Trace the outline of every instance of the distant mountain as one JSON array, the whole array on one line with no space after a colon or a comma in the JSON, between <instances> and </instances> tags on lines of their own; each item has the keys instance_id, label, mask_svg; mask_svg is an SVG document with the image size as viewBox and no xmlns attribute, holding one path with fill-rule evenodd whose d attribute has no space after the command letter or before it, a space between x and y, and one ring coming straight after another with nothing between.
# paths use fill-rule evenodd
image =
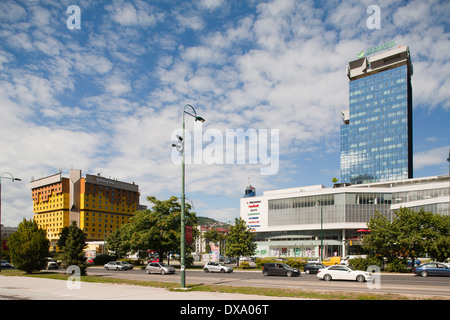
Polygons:
<instances>
[{"instance_id":1,"label":"distant mountain","mask_svg":"<svg viewBox=\"0 0 450 320\"><path fill-rule=\"evenodd\" d=\"M197 217L198 225L213 227L220 228L229 228L230 226L230 224L224 223L213 219L208 217Z\"/></svg>"}]
</instances>

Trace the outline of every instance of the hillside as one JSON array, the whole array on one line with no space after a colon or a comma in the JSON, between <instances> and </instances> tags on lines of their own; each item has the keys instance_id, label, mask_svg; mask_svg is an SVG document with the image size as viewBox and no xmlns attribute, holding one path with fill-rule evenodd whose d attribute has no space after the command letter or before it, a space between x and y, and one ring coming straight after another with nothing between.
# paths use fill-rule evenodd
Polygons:
<instances>
[{"instance_id":1,"label":"hillside","mask_svg":"<svg viewBox=\"0 0 450 320\"><path fill-rule=\"evenodd\" d=\"M221 228L229 228L230 226L230 224L224 223L213 219L208 217L197 217L198 223L198 225L204 225L212 227Z\"/></svg>"}]
</instances>

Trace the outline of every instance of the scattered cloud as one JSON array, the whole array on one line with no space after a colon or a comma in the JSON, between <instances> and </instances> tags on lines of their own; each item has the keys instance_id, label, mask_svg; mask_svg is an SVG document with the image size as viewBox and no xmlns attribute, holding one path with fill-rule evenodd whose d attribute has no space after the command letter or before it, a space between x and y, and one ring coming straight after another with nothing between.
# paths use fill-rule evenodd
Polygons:
<instances>
[{"instance_id":1,"label":"scattered cloud","mask_svg":"<svg viewBox=\"0 0 450 320\"><path fill-rule=\"evenodd\" d=\"M24 217L32 218L32 209L28 179L52 174L61 169L80 168L85 173L101 173L126 181L135 181L141 188L141 203L149 194L164 198L180 194L180 167L171 161L171 134L181 127L184 106L189 102L205 120L204 130L213 129L225 133L226 129L280 129L280 170L276 176L260 176L260 165L241 164L227 165L194 164L187 167L187 191L199 214L233 221L239 214L239 202L249 178L259 194L270 189L312 184L326 184L339 169L339 138L340 112L348 107L348 81L345 71L347 65L360 51L394 39L399 44L409 44L414 68L413 82L414 108L428 113L430 121L447 117L450 111L449 2L442 1L379 2L382 17L381 30L369 30L366 25L368 1L331 1L320 5L314 1L281 0L230 2L221 0L173 1L78 1L81 12L81 30L68 30L66 25L68 1L21 1L5 0L0 2L0 101L1 171L15 173L24 181L2 189L2 224L15 225ZM442 155L448 151L448 141L439 140L416 154L414 160L415 169L442 173ZM186 129L193 131L194 121L189 116L186 120ZM424 132L418 142L425 144L430 135Z\"/></svg>"}]
</instances>

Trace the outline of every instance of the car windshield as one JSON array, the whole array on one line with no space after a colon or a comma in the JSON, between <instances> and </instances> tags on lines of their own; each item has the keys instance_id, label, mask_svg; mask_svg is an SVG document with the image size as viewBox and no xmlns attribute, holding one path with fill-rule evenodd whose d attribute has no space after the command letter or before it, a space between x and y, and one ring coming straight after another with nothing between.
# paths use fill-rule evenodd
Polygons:
<instances>
[{"instance_id":1,"label":"car windshield","mask_svg":"<svg viewBox=\"0 0 450 320\"><path fill-rule=\"evenodd\" d=\"M160 266L163 267L167 267L169 266L163 263L159 263Z\"/></svg>"}]
</instances>

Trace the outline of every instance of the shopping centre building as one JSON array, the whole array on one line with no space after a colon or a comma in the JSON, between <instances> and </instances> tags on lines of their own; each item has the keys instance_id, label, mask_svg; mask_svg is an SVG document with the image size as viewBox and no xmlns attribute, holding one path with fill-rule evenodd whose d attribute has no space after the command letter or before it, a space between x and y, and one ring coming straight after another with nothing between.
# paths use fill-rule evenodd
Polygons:
<instances>
[{"instance_id":1,"label":"shopping centre building","mask_svg":"<svg viewBox=\"0 0 450 320\"><path fill-rule=\"evenodd\" d=\"M393 218L395 209L406 207L417 211L421 209L444 215L450 215L450 202L449 197L450 179L448 175L354 185L339 184L329 188L319 185L278 190L266 191L261 196L242 198L240 204L240 215L255 234L257 246L257 257L321 257L321 248L323 248L323 257L355 255L364 253L361 249L361 236L367 231L367 224L377 211L389 219Z\"/></svg>"}]
</instances>

